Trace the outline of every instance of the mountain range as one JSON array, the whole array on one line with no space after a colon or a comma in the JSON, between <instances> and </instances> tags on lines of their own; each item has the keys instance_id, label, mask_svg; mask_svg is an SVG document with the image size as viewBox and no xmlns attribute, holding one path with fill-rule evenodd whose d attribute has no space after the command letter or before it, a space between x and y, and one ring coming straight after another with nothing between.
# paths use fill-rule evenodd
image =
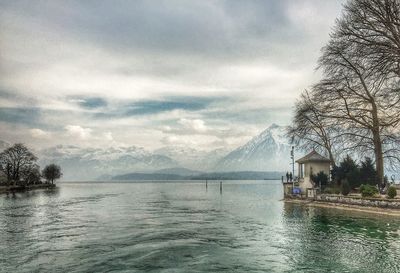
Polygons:
<instances>
[{"instance_id":1,"label":"mountain range","mask_svg":"<svg viewBox=\"0 0 400 273\"><path fill-rule=\"evenodd\" d=\"M114 176L107 180L115 180L119 181L128 180L130 181L135 180L267 180L280 179L284 174L284 172L268 172L246 171L224 172L213 172L197 173L185 168L174 168L168 169L161 170L151 173L137 173L137 172Z\"/></svg>"},{"instance_id":2,"label":"mountain range","mask_svg":"<svg viewBox=\"0 0 400 273\"><path fill-rule=\"evenodd\" d=\"M202 151L187 147L167 146L154 151L149 151L136 146L124 147L94 148L82 148L70 145L59 145L38 151L39 165L43 166L50 163L55 163L60 165L63 171L63 180L69 181L110 180L125 174L139 174L136 176L149 177L165 176L194 177L205 177L209 174L216 176L226 175L231 176L232 172L241 172L246 171L261 172L286 171L289 167L290 146L285 135L286 127L274 124L245 144L232 151L221 149L210 151ZM1 147L6 147L6 143L0 142ZM257 174L261 177L267 174Z\"/></svg>"}]
</instances>

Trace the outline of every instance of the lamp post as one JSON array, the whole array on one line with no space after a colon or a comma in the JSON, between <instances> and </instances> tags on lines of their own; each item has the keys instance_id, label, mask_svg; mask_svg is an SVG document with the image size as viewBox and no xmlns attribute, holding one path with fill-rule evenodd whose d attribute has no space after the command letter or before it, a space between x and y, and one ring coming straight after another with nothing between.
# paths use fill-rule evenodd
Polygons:
<instances>
[{"instance_id":1,"label":"lamp post","mask_svg":"<svg viewBox=\"0 0 400 273\"><path fill-rule=\"evenodd\" d=\"M294 190L294 147L293 145L291 150L292 168L292 194Z\"/></svg>"}]
</instances>

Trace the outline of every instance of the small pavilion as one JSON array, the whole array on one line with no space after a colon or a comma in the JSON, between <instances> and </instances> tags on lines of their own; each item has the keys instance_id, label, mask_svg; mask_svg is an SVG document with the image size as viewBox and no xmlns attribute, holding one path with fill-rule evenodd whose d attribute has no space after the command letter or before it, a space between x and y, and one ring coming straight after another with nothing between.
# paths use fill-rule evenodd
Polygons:
<instances>
[{"instance_id":1,"label":"small pavilion","mask_svg":"<svg viewBox=\"0 0 400 273\"><path fill-rule=\"evenodd\" d=\"M314 175L322 171L330 178L330 172L331 160L321 155L314 150L308 154L300 159L296 160L296 163L298 163L298 178L299 186L301 189L302 193L307 193L307 196L316 194L310 191L315 188L311 180L311 175L314 174Z\"/></svg>"}]
</instances>

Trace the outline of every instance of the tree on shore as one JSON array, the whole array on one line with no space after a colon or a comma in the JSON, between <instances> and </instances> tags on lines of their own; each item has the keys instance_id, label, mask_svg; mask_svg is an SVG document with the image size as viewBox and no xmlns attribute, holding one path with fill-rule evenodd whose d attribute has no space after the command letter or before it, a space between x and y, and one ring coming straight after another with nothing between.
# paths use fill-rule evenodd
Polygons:
<instances>
[{"instance_id":1,"label":"tree on shore","mask_svg":"<svg viewBox=\"0 0 400 273\"><path fill-rule=\"evenodd\" d=\"M347 182L351 188L354 188L360 185L361 185L360 178L360 173L359 168L356 162L348 155L339 163L339 165L333 169L333 177L335 181L336 179L337 184L341 185L345 182Z\"/></svg>"},{"instance_id":2,"label":"tree on shore","mask_svg":"<svg viewBox=\"0 0 400 273\"><path fill-rule=\"evenodd\" d=\"M366 60L370 70L374 73L387 75L392 73L400 77L400 2L397 0L356 0L349 1L344 5L345 12L341 18L337 21L336 36L346 38Z\"/></svg>"},{"instance_id":3,"label":"tree on shore","mask_svg":"<svg viewBox=\"0 0 400 273\"><path fill-rule=\"evenodd\" d=\"M393 103L393 98L389 80L386 76L372 73L365 64L364 56L360 55L348 41L344 39L333 37L328 45L324 49L324 53L320 60L320 65L323 69L325 78L318 84L314 86L314 91L319 103L324 105L324 112L321 113L323 117L333 119L345 129L348 141L348 149L358 151L363 154L368 154L373 153L375 159L378 181L383 184L384 170L384 145L382 132L391 133L400 123L400 117L397 112L399 105Z\"/></svg>"},{"instance_id":4,"label":"tree on shore","mask_svg":"<svg viewBox=\"0 0 400 273\"><path fill-rule=\"evenodd\" d=\"M331 121L323 116L315 100L310 96L312 96L307 90L301 94L300 98L295 105L295 115L291 126L289 126L287 133L292 142L304 150L315 150L322 154L327 154L334 167L336 164L335 149L334 144L338 134L338 128L332 125Z\"/></svg>"},{"instance_id":5,"label":"tree on shore","mask_svg":"<svg viewBox=\"0 0 400 273\"><path fill-rule=\"evenodd\" d=\"M384 182L384 164L394 166L400 166L400 114L400 48L400 0L349 0L344 6L344 13L337 22L329 41L322 51L322 55L319 60L319 68L324 73L321 81L313 86L306 98L302 96L296 108L292 135L299 138L299 143L312 144L311 140L317 142L314 146L323 148L331 156L333 146L326 143L334 143L339 136L342 151L356 153L360 157L371 156L375 165L377 182L382 186ZM338 128L334 135L328 134L324 135L316 134L315 129L328 132L333 128ZM299 111L304 105L306 99L306 111Z\"/></svg>"},{"instance_id":6,"label":"tree on shore","mask_svg":"<svg viewBox=\"0 0 400 273\"><path fill-rule=\"evenodd\" d=\"M42 172L43 177L48 181L50 181L53 185L54 181L54 180L59 179L62 175L60 166L59 166L55 164L50 164L45 167Z\"/></svg>"},{"instance_id":7,"label":"tree on shore","mask_svg":"<svg viewBox=\"0 0 400 273\"><path fill-rule=\"evenodd\" d=\"M40 167L37 165L35 164L28 167L22 169L21 176L22 181L24 181L24 183L28 185L33 184L33 185L41 183L41 178Z\"/></svg>"},{"instance_id":8,"label":"tree on shore","mask_svg":"<svg viewBox=\"0 0 400 273\"><path fill-rule=\"evenodd\" d=\"M22 175L24 171L28 170L32 170L36 164L37 158L24 144L17 143L3 151L0 155L0 168L6 175L8 181L13 181L15 184L20 181Z\"/></svg>"},{"instance_id":9,"label":"tree on shore","mask_svg":"<svg viewBox=\"0 0 400 273\"><path fill-rule=\"evenodd\" d=\"M343 185L343 183L347 183L346 187L348 186L352 189L359 187L363 184L367 185L376 186L378 182L376 177L377 173L375 169L371 158L366 158L362 161L360 165L348 155L337 165L333 168L332 173L333 180L339 185Z\"/></svg>"}]
</instances>

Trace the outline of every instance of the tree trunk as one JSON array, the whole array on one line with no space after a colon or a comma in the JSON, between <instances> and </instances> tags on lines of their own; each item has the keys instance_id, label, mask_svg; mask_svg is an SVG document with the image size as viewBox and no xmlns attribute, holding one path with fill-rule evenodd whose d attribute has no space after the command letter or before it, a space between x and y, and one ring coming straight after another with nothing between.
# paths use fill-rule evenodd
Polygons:
<instances>
[{"instance_id":1,"label":"tree trunk","mask_svg":"<svg viewBox=\"0 0 400 273\"><path fill-rule=\"evenodd\" d=\"M331 149L328 149L329 158L331 161L331 165L334 167L336 167L336 165L334 157L332 152Z\"/></svg>"},{"instance_id":2,"label":"tree trunk","mask_svg":"<svg viewBox=\"0 0 400 273\"><path fill-rule=\"evenodd\" d=\"M384 182L384 167L383 160L382 143L380 133L380 126L377 112L377 108L375 103L372 103L372 114L373 126L372 130L374 146L375 162L376 169L377 173L378 184L381 188Z\"/></svg>"},{"instance_id":3,"label":"tree trunk","mask_svg":"<svg viewBox=\"0 0 400 273\"><path fill-rule=\"evenodd\" d=\"M382 186L384 182L384 168L382 150L382 144L380 139L380 135L378 133L375 137L375 133L374 136L374 142L375 146L374 150L375 154L375 162L377 174L377 177L379 186Z\"/></svg>"}]
</instances>

